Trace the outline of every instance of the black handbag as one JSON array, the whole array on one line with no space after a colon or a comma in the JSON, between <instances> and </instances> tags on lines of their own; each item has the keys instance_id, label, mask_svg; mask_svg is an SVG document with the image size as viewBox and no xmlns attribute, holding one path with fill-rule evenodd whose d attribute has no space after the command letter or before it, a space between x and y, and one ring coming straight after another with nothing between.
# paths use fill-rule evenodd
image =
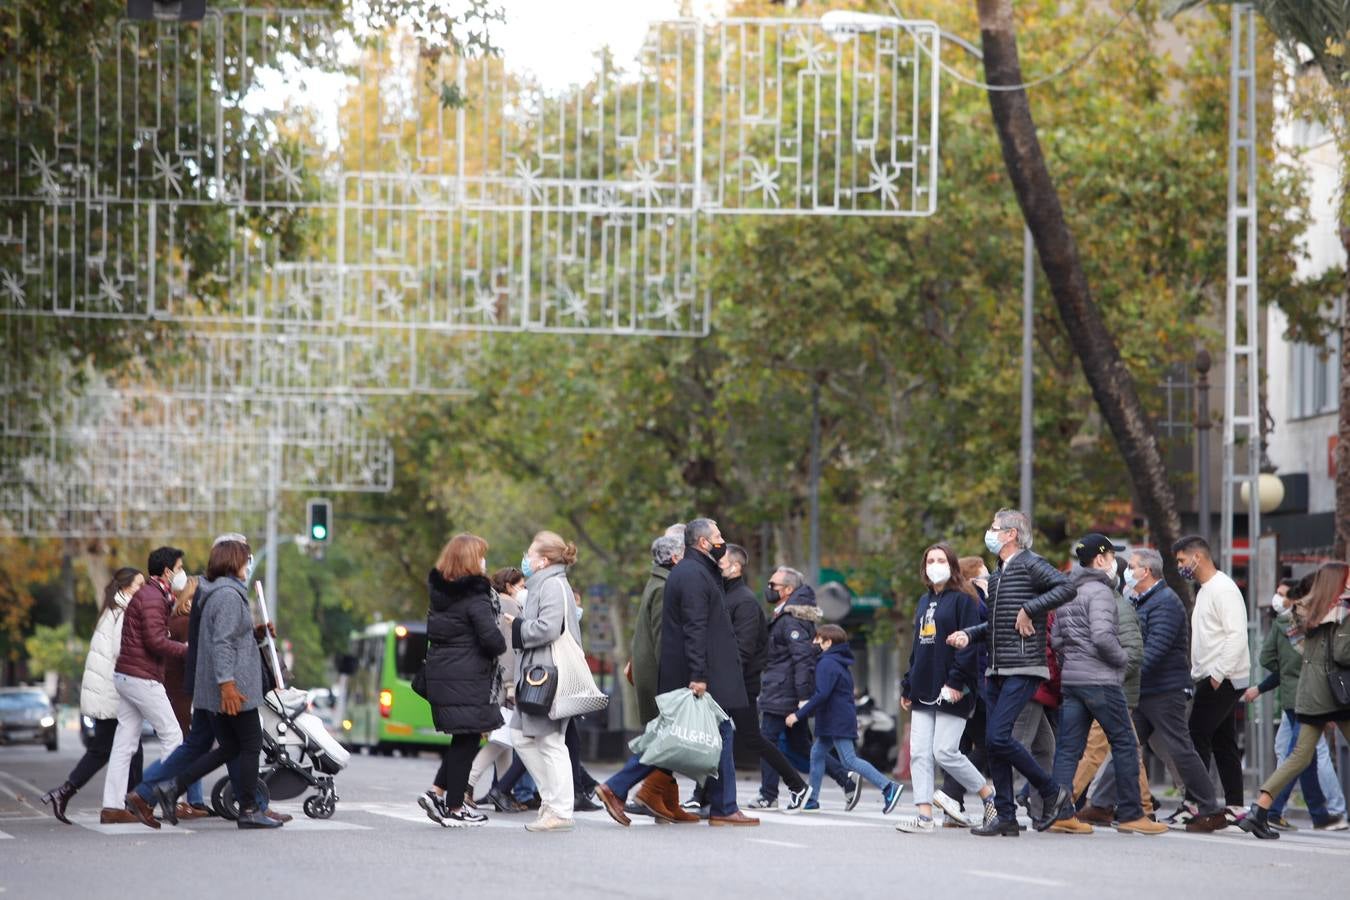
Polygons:
<instances>
[{"instance_id":1,"label":"black handbag","mask_svg":"<svg viewBox=\"0 0 1350 900\"><path fill-rule=\"evenodd\" d=\"M523 672L521 679L516 688L515 703L518 710L524 714L536 716L547 717L552 709L558 686L558 669L554 666L532 665Z\"/></svg>"},{"instance_id":2,"label":"black handbag","mask_svg":"<svg viewBox=\"0 0 1350 900\"><path fill-rule=\"evenodd\" d=\"M1350 709L1350 669L1340 667L1334 662L1333 651L1337 628L1331 628L1327 641L1327 676L1329 688L1337 706L1342 709Z\"/></svg>"}]
</instances>

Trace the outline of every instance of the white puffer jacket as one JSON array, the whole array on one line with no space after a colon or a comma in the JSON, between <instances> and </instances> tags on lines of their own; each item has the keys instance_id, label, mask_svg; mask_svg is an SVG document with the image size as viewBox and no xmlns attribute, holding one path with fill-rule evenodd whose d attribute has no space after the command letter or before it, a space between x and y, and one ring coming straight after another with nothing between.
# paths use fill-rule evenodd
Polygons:
<instances>
[{"instance_id":1,"label":"white puffer jacket","mask_svg":"<svg viewBox=\"0 0 1350 900\"><path fill-rule=\"evenodd\" d=\"M116 608L102 612L91 640L82 681L80 697L80 713L95 719L116 719L120 699L113 680L115 667L120 649L126 607L131 599L120 593L115 596Z\"/></svg>"}]
</instances>

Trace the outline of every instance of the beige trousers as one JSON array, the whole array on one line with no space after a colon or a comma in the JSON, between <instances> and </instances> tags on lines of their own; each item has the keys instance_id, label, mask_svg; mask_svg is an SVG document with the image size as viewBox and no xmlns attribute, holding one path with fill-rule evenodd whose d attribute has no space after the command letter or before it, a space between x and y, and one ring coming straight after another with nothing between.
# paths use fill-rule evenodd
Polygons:
<instances>
[{"instance_id":1,"label":"beige trousers","mask_svg":"<svg viewBox=\"0 0 1350 900\"><path fill-rule=\"evenodd\" d=\"M552 810L559 818L569 819L573 818L574 796L572 769L563 730L541 737L528 737L518 730L512 729L512 737L515 750L536 784L541 798L541 813L544 807Z\"/></svg>"}]
</instances>

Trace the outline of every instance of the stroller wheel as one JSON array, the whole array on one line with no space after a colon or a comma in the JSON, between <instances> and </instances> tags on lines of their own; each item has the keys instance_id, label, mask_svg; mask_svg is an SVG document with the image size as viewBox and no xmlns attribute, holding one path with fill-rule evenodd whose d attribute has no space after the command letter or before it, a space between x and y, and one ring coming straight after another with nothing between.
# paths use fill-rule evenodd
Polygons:
<instances>
[{"instance_id":1,"label":"stroller wheel","mask_svg":"<svg viewBox=\"0 0 1350 900\"><path fill-rule=\"evenodd\" d=\"M233 821L238 819L239 806L230 778L226 776L217 782L212 792L212 804L220 816ZM257 782L257 792L261 799L270 801L270 794L266 780L260 778Z\"/></svg>"},{"instance_id":2,"label":"stroller wheel","mask_svg":"<svg viewBox=\"0 0 1350 900\"><path fill-rule=\"evenodd\" d=\"M305 799L303 806L304 812L309 818L320 819L330 819L335 811L335 799L326 797L322 795L316 795Z\"/></svg>"},{"instance_id":3,"label":"stroller wheel","mask_svg":"<svg viewBox=\"0 0 1350 900\"><path fill-rule=\"evenodd\" d=\"M228 789L231 801L234 799L229 777L225 776L216 782L211 792L211 804L217 815L221 817L232 821L237 819L237 805L226 802L226 793Z\"/></svg>"}]
</instances>

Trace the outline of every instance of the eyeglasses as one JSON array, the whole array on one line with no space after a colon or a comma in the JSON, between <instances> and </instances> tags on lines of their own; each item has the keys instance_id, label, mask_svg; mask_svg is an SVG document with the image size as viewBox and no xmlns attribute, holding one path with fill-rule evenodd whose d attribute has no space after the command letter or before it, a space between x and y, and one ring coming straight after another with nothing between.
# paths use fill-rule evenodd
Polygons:
<instances>
[{"instance_id":1,"label":"eyeglasses","mask_svg":"<svg viewBox=\"0 0 1350 900\"><path fill-rule=\"evenodd\" d=\"M782 585L771 581L767 583L769 587L776 590L780 589L784 586Z\"/></svg>"}]
</instances>

